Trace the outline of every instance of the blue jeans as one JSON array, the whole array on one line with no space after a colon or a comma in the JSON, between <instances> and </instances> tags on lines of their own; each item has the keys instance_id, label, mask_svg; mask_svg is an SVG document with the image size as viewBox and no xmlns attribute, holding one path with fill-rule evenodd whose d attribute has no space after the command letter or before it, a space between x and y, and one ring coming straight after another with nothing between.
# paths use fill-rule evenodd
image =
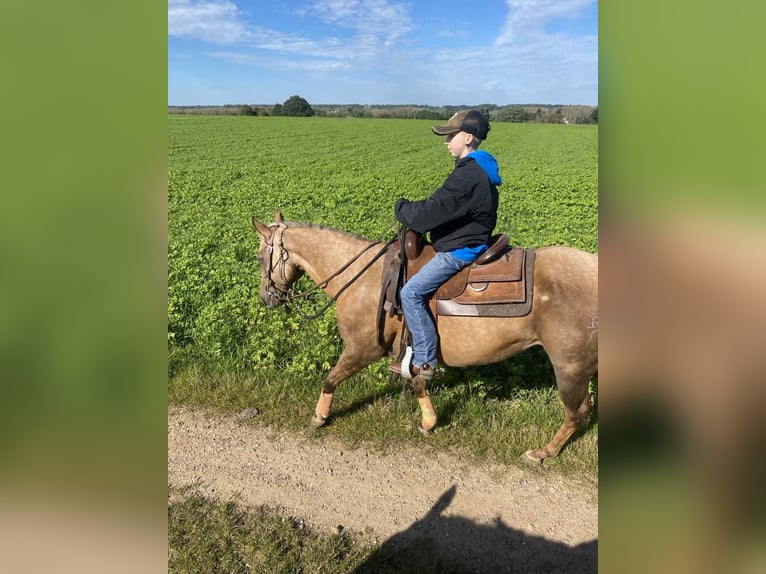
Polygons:
<instances>
[{"instance_id":1,"label":"blue jeans","mask_svg":"<svg viewBox=\"0 0 766 574\"><path fill-rule=\"evenodd\" d=\"M413 365L419 367L426 363L432 367L436 367L437 359L437 335L435 326L427 305L427 297L436 291L439 286L472 262L462 260L447 252L437 252L433 258L405 284L400 293L402 307L413 341Z\"/></svg>"}]
</instances>

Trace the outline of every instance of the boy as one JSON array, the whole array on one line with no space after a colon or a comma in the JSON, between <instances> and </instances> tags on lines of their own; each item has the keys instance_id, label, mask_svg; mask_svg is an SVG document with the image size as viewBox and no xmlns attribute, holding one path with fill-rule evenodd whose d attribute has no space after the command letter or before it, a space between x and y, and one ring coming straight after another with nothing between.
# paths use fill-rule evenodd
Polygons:
<instances>
[{"instance_id":1,"label":"boy","mask_svg":"<svg viewBox=\"0 0 766 574\"><path fill-rule=\"evenodd\" d=\"M486 138L490 128L488 121L479 111L470 109L454 114L445 125L431 127L434 134L446 136L445 145L455 160L455 168L440 187L429 198L419 201L410 201L401 197L395 204L395 216L404 226L422 234L430 231L430 240L436 252L434 257L417 273L407 281L401 292L402 308L413 339L412 365L391 364L390 369L407 377L419 375L427 380L433 377L436 364L437 335L434 323L427 306L427 298L443 283L459 271L474 262L487 247L496 223L498 203L498 187L502 183L497 162L491 154L477 149Z\"/></svg>"}]
</instances>

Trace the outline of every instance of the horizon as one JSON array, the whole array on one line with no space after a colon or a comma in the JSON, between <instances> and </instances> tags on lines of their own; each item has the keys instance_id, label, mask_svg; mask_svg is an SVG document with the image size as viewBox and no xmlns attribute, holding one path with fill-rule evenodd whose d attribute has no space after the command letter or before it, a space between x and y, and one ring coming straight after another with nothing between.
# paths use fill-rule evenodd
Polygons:
<instances>
[{"instance_id":1,"label":"horizon","mask_svg":"<svg viewBox=\"0 0 766 574\"><path fill-rule=\"evenodd\" d=\"M354 103L343 103L315 104L308 102L313 107L351 107L355 106L372 107L402 107L425 108L456 108L467 109L488 106L497 108L512 107L598 107L598 103L594 104L573 104L549 103L496 104L490 103L449 105L445 104L440 105L418 104L406 103L408 104ZM277 104L284 104L285 102L264 103L242 102L230 103L220 104L186 104L182 105L174 104L168 104L168 107L188 108L189 107L230 107L247 105L258 107L272 107ZM293 94L301 97L300 94Z\"/></svg>"}]
</instances>

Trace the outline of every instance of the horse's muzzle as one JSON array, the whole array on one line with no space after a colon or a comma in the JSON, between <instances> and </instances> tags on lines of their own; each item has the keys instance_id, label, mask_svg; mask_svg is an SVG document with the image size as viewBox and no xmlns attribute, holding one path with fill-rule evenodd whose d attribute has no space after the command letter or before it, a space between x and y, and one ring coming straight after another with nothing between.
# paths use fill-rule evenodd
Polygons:
<instances>
[{"instance_id":1,"label":"horse's muzzle","mask_svg":"<svg viewBox=\"0 0 766 574\"><path fill-rule=\"evenodd\" d=\"M267 308L273 308L278 306L283 303L283 300L277 295L265 289L260 289L259 297L263 303Z\"/></svg>"}]
</instances>

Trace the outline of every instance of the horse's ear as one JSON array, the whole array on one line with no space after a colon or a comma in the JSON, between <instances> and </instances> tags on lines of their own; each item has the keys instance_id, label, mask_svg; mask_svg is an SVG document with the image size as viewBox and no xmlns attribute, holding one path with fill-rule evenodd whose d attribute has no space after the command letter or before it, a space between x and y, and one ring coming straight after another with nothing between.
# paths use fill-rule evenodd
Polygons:
<instances>
[{"instance_id":1,"label":"horse's ear","mask_svg":"<svg viewBox=\"0 0 766 574\"><path fill-rule=\"evenodd\" d=\"M271 234L271 230L265 225L261 223L253 216L251 219L252 224L254 228L259 234L265 238L268 238Z\"/></svg>"},{"instance_id":2,"label":"horse's ear","mask_svg":"<svg viewBox=\"0 0 766 574\"><path fill-rule=\"evenodd\" d=\"M279 223L283 222L283 217L280 209L277 209L275 216L275 222Z\"/></svg>"}]
</instances>

